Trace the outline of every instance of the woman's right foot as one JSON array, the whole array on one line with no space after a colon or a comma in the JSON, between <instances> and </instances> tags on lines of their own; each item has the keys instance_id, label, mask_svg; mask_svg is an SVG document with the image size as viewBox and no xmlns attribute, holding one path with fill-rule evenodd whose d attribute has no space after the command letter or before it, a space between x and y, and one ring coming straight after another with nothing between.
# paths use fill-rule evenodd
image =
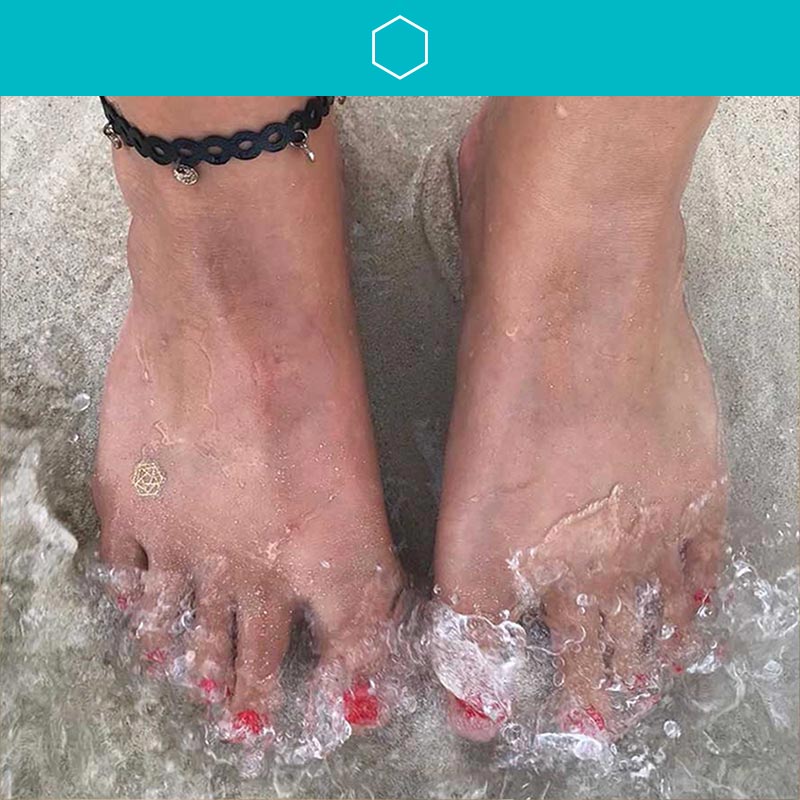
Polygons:
<instances>
[{"instance_id":1,"label":"woman's right foot","mask_svg":"<svg viewBox=\"0 0 800 800\"><path fill-rule=\"evenodd\" d=\"M132 214L128 251L134 294L105 380L94 496L101 523L101 556L111 567L143 569L139 596L119 599L131 612L145 660L168 663L178 652L173 627L190 597L196 611L196 626L190 635L191 675L199 695L229 703L234 736L265 730L281 700L277 678L296 611L309 609L324 669L340 669L360 687L379 664L371 637L388 619L401 582L385 516L347 274L341 214L339 162L333 122L328 120L310 138L317 157L312 165L295 149L219 166L201 166L201 180L191 188L175 182L170 171L125 148L114 153L117 176ZM173 126L174 108L160 110L132 98L122 104L122 112L143 129L167 136L238 129L283 116L303 102L300 98L246 99L235 109L221 109L217 120L188 103L181 126ZM352 692L345 692L344 703L355 724L370 725L360 706L353 712Z\"/></svg>"}]
</instances>

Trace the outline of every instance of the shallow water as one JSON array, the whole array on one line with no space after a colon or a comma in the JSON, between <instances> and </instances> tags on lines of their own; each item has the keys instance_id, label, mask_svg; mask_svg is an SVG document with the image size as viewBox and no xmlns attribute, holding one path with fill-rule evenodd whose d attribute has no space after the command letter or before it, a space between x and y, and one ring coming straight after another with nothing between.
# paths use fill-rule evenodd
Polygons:
<instances>
[{"instance_id":1,"label":"shallow water","mask_svg":"<svg viewBox=\"0 0 800 800\"><path fill-rule=\"evenodd\" d=\"M89 554L79 553L75 537L51 515L39 489L40 457L36 440L4 431L15 457L7 462L2 494L4 539L1 743L3 756L1 791L4 797L80 796L89 797L287 796L300 797L543 797L573 796L790 797L796 792L798 689L798 568L768 570L759 555L785 567L796 562L798 531L784 520L768 521L759 532L748 530L748 547L732 545L727 552L718 613L698 621L711 644L683 674L659 686L661 702L615 746L578 733L562 734L517 717L503 725L494 745L478 746L459 741L446 727L441 692L433 675L458 693L459 674L482 674L484 683L501 681L525 647L525 632L512 622L476 632L473 623L440 605L425 609L411 600L407 619L391 637L395 665L392 721L384 730L353 738L340 708L329 702L336 692L315 687L325 702L297 701L304 711L265 749L262 740L238 745L221 742L217 722L203 709L185 702L178 665L169 681L150 678L138 665L120 613L102 590L101 572ZM528 700L541 701L553 673L535 662ZM437 642L466 642L459 660L437 659ZM452 632L465 626L481 645L479 664L467 641Z\"/></svg>"},{"instance_id":2,"label":"shallow water","mask_svg":"<svg viewBox=\"0 0 800 800\"><path fill-rule=\"evenodd\" d=\"M3 577L0 721L0 795L4 797L573 797L798 797L797 375L798 349L797 268L798 98L726 99L701 149L685 202L689 237L687 293L717 380L731 471L730 548L718 594L726 602L706 624L710 641L727 642L727 652L675 677L658 706L611 751L587 739L507 724L494 746L470 746L449 733L432 665L427 614L417 614L394 644L405 657L408 691L397 698L398 713L386 730L351 739L336 713L315 740L294 734L264 757L219 742L202 708L184 702L182 688L135 673L119 613L99 587L92 554L97 530L87 491L102 374L127 297L124 236L127 217L113 182L93 98L4 98L2 122L3 231L2 332L3 383L2 478ZM355 289L389 513L405 567L425 585L453 375L459 288L454 220L453 155L475 98L350 98L341 116ZM544 659L533 687L532 707L554 676ZM301 684L304 643L297 641L291 676ZM32 156L38 146L58 155L46 165ZM56 129L42 123L55 113L63 123ZM325 759L310 757L332 746Z\"/></svg>"}]
</instances>

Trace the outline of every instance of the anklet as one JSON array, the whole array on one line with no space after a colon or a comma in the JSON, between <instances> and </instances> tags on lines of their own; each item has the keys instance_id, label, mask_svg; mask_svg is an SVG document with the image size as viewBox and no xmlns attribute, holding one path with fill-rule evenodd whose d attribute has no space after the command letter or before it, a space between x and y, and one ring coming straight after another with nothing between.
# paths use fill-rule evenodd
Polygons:
<instances>
[{"instance_id":1,"label":"anklet","mask_svg":"<svg viewBox=\"0 0 800 800\"><path fill-rule=\"evenodd\" d=\"M169 141L154 135L146 135L126 120L106 97L101 96L100 100L108 122L102 129L103 134L109 139L114 149L120 149L124 145L135 148L139 154L161 165L172 165L174 179L186 185L193 185L199 180L199 174L195 167L201 162L217 165L226 164L232 157L248 161L264 151L277 153L289 146L302 150L310 162L314 162L315 155L308 145L309 131L319 127L324 117L329 113L334 97L321 96L311 97L302 110L292 111L284 122L269 123L258 132L247 130L240 131L229 137L214 135L198 140L182 137Z\"/></svg>"}]
</instances>

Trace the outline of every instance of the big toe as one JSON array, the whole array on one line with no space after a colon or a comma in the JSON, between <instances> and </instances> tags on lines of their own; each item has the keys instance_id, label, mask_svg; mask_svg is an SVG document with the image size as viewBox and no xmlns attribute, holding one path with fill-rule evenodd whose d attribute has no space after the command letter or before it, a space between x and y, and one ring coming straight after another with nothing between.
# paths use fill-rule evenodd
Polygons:
<instances>
[{"instance_id":1,"label":"big toe","mask_svg":"<svg viewBox=\"0 0 800 800\"><path fill-rule=\"evenodd\" d=\"M239 597L235 611L236 625L235 683L230 704L230 717L226 734L230 740L239 742L265 735L272 729L274 717L281 704L281 696L279 679L281 664L288 645L291 629L291 608L279 598L270 597L263 591L255 590Z\"/></svg>"},{"instance_id":2,"label":"big toe","mask_svg":"<svg viewBox=\"0 0 800 800\"><path fill-rule=\"evenodd\" d=\"M507 598L485 592L459 592L455 588L450 599L458 597L454 607L443 603L432 603L430 614L432 657L434 671L445 690L445 714L449 725L456 734L471 741L486 742L492 740L511 717L515 705L516 682L525 662L525 638L520 626L508 621Z\"/></svg>"}]
</instances>

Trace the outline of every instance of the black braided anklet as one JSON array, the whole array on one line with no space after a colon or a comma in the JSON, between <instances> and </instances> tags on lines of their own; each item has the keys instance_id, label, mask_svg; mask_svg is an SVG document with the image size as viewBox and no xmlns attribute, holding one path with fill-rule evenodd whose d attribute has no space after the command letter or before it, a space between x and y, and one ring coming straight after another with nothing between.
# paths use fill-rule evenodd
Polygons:
<instances>
[{"instance_id":1,"label":"black braided anklet","mask_svg":"<svg viewBox=\"0 0 800 800\"><path fill-rule=\"evenodd\" d=\"M117 150L124 145L135 148L139 154L162 165L173 165L173 176L181 183L192 186L200 177L195 167L201 162L217 165L225 164L232 158L247 160L257 157L262 152L278 152L290 145L303 150L311 163L316 159L308 144L309 131L319 127L324 117L329 113L334 97L316 96L309 99L303 109L294 111L282 122L269 123L258 132L247 130L240 131L229 137L214 135L198 140L182 137L169 141L155 135L146 135L126 120L106 97L100 97L104 112L108 121L102 130Z\"/></svg>"}]
</instances>

